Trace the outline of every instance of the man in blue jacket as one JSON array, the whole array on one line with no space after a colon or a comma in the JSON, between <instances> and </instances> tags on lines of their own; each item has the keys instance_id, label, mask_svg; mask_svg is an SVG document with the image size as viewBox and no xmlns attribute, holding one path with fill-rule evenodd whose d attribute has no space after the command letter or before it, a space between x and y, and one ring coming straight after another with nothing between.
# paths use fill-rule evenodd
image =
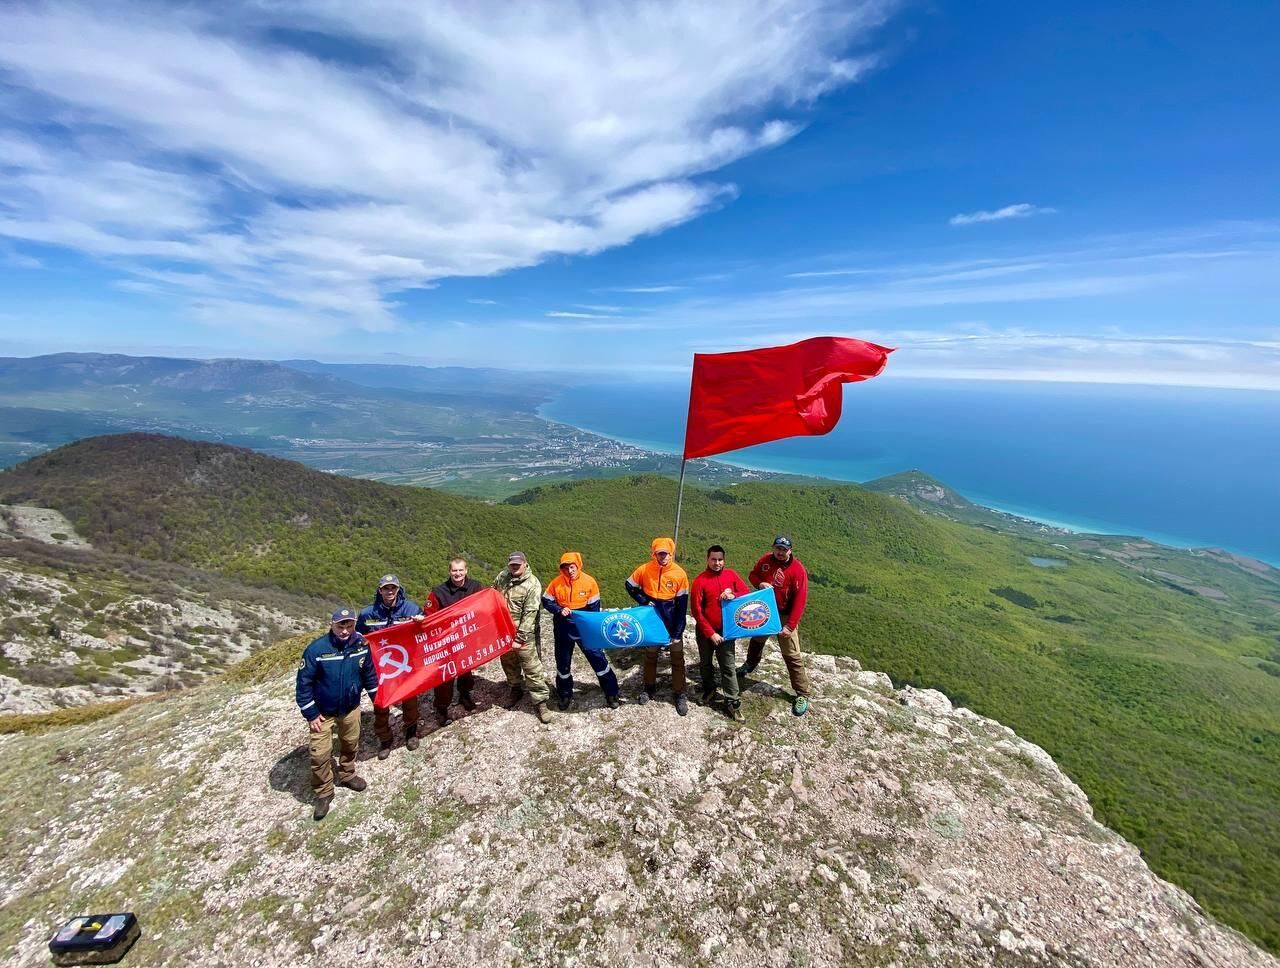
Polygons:
<instances>
[{"instance_id":1,"label":"man in blue jacket","mask_svg":"<svg viewBox=\"0 0 1280 968\"><path fill-rule=\"evenodd\" d=\"M372 604L361 611L356 624L356 631L363 635L418 618L424 613L415 602L407 599L399 580L394 574L387 574L380 579ZM399 705L404 726L406 749L413 751L420 745L417 734L420 713L418 697L411 697ZM383 708L375 707L374 730L380 744L378 759L385 759L389 756L393 741L390 719L391 707Z\"/></svg>"},{"instance_id":2,"label":"man in blue jacket","mask_svg":"<svg viewBox=\"0 0 1280 968\"><path fill-rule=\"evenodd\" d=\"M312 784L316 799L313 818L318 821L327 816L334 793L332 738L335 725L340 745L338 783L356 792L364 791L368 783L354 772L360 731L360 705L362 689L373 701L377 687L377 677L368 644L356 629L356 613L350 608L341 608L332 613L330 631L310 643L303 652L296 678L296 702L309 725Z\"/></svg>"}]
</instances>

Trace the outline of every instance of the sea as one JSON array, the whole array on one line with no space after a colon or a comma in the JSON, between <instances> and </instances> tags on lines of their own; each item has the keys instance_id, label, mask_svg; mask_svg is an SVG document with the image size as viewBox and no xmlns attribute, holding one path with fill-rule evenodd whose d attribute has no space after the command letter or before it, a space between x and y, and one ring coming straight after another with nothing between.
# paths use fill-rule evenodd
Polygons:
<instances>
[{"instance_id":1,"label":"sea","mask_svg":"<svg viewBox=\"0 0 1280 968\"><path fill-rule=\"evenodd\" d=\"M1078 531L1142 536L1175 547L1219 547L1280 566L1280 392L1153 386L895 378L887 376L845 387L842 420L829 435L772 442L714 458L749 468L860 482L911 469L922 470L979 504ZM678 454L682 451L689 383L666 378L651 382L616 382L574 386L540 408L543 417L649 449Z\"/></svg>"}]
</instances>

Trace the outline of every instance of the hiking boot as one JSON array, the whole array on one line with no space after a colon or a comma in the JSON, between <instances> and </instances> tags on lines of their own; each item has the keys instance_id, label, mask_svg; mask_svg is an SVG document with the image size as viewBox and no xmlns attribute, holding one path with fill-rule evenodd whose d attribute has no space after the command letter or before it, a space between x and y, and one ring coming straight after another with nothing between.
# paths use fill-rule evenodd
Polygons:
<instances>
[{"instance_id":1,"label":"hiking boot","mask_svg":"<svg viewBox=\"0 0 1280 968\"><path fill-rule=\"evenodd\" d=\"M437 724L440 727L446 727L449 721L448 710L436 709L435 708L434 713Z\"/></svg>"},{"instance_id":2,"label":"hiking boot","mask_svg":"<svg viewBox=\"0 0 1280 968\"><path fill-rule=\"evenodd\" d=\"M684 693L680 693L675 698L675 707L678 714L683 717L687 715L688 711L688 704L686 695Z\"/></svg>"},{"instance_id":3,"label":"hiking boot","mask_svg":"<svg viewBox=\"0 0 1280 968\"><path fill-rule=\"evenodd\" d=\"M382 741L376 756L380 760L385 760L389 757L392 747L392 743L389 741Z\"/></svg>"},{"instance_id":4,"label":"hiking boot","mask_svg":"<svg viewBox=\"0 0 1280 968\"><path fill-rule=\"evenodd\" d=\"M609 709L617 709L620 705L620 698L616 695L611 695L606 697L606 704Z\"/></svg>"},{"instance_id":5,"label":"hiking boot","mask_svg":"<svg viewBox=\"0 0 1280 968\"><path fill-rule=\"evenodd\" d=\"M703 691L700 698L700 704L706 706L712 705L715 699L716 693L714 688L709 691Z\"/></svg>"},{"instance_id":6,"label":"hiking boot","mask_svg":"<svg viewBox=\"0 0 1280 968\"><path fill-rule=\"evenodd\" d=\"M732 704L727 707L727 714L729 719L734 722L739 723L745 722L745 717L739 704Z\"/></svg>"},{"instance_id":7,"label":"hiking boot","mask_svg":"<svg viewBox=\"0 0 1280 968\"><path fill-rule=\"evenodd\" d=\"M523 698L525 694L525 689L521 686L511 686L506 708L510 709L515 707Z\"/></svg>"},{"instance_id":8,"label":"hiking boot","mask_svg":"<svg viewBox=\"0 0 1280 968\"><path fill-rule=\"evenodd\" d=\"M542 702L535 705L535 713L540 722L548 725L551 721L551 714L546 703Z\"/></svg>"},{"instance_id":9,"label":"hiking boot","mask_svg":"<svg viewBox=\"0 0 1280 968\"><path fill-rule=\"evenodd\" d=\"M405 745L407 750L413 751L419 748L419 739L414 732L410 732L406 737Z\"/></svg>"},{"instance_id":10,"label":"hiking boot","mask_svg":"<svg viewBox=\"0 0 1280 968\"><path fill-rule=\"evenodd\" d=\"M332 795L315 800L314 806L313 821L322 821L329 811L333 799Z\"/></svg>"},{"instance_id":11,"label":"hiking boot","mask_svg":"<svg viewBox=\"0 0 1280 968\"><path fill-rule=\"evenodd\" d=\"M477 708L477 703L470 692L460 692L459 701L466 711L471 712Z\"/></svg>"},{"instance_id":12,"label":"hiking boot","mask_svg":"<svg viewBox=\"0 0 1280 968\"><path fill-rule=\"evenodd\" d=\"M637 705L645 705L653 698L654 692L649 687L645 687L641 694L637 698Z\"/></svg>"},{"instance_id":13,"label":"hiking boot","mask_svg":"<svg viewBox=\"0 0 1280 968\"><path fill-rule=\"evenodd\" d=\"M741 678L754 672L756 665L749 662L744 662L743 664L737 667L736 672L737 677Z\"/></svg>"},{"instance_id":14,"label":"hiking boot","mask_svg":"<svg viewBox=\"0 0 1280 968\"><path fill-rule=\"evenodd\" d=\"M793 703L792 711L795 716L799 717L805 715L809 709L810 705L808 698L804 696L797 696Z\"/></svg>"},{"instance_id":15,"label":"hiking boot","mask_svg":"<svg viewBox=\"0 0 1280 968\"><path fill-rule=\"evenodd\" d=\"M340 782L340 785L355 792L363 792L367 787L367 781L358 775L353 775L350 779Z\"/></svg>"},{"instance_id":16,"label":"hiking boot","mask_svg":"<svg viewBox=\"0 0 1280 968\"><path fill-rule=\"evenodd\" d=\"M559 711L564 712L568 711L573 702L572 697L562 697L558 699L558 705Z\"/></svg>"}]
</instances>

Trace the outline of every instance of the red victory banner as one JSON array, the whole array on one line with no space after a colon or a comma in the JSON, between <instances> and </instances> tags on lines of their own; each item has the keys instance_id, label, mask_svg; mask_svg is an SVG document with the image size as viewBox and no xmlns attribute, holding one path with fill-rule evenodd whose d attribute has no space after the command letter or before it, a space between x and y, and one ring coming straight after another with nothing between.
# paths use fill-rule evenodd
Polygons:
<instances>
[{"instance_id":1,"label":"red victory banner","mask_svg":"<svg viewBox=\"0 0 1280 968\"><path fill-rule=\"evenodd\" d=\"M374 659L378 682L375 704L384 708L413 697L477 668L509 651L514 641L515 628L503 597L494 589L486 589L425 618L423 622L409 621L366 635Z\"/></svg>"}]
</instances>

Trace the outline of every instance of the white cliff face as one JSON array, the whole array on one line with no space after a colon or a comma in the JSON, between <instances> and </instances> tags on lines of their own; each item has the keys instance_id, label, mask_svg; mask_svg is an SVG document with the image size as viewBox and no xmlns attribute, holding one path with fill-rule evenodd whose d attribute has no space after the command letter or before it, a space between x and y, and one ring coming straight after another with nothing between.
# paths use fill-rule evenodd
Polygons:
<instances>
[{"instance_id":1,"label":"white cliff face","mask_svg":"<svg viewBox=\"0 0 1280 968\"><path fill-rule=\"evenodd\" d=\"M45 965L47 939L60 918L93 910L135 910L144 933L127 964L386 965L1120 965L1275 966L1276 960L1209 919L1185 893L1152 875L1136 849L1094 821L1085 797L1042 750L931 691L901 690L851 661L809 656L817 693L811 714L797 720L780 689L786 674L776 656L765 659L744 698L745 727L696 705L683 720L665 701L607 711L584 663L578 707L541 727L526 705L510 712L494 704L507 694L496 662L481 670L481 710L429 731L416 753L399 746L381 762L366 714L360 771L370 784L363 795L340 789L328 819L312 823L304 726L285 680L239 692L221 683L80 727L40 736L0 736L0 824L7 832L7 853L28 860L0 869L0 948L14 965ZM622 668L624 700L640 691L638 667Z\"/></svg>"}]
</instances>

